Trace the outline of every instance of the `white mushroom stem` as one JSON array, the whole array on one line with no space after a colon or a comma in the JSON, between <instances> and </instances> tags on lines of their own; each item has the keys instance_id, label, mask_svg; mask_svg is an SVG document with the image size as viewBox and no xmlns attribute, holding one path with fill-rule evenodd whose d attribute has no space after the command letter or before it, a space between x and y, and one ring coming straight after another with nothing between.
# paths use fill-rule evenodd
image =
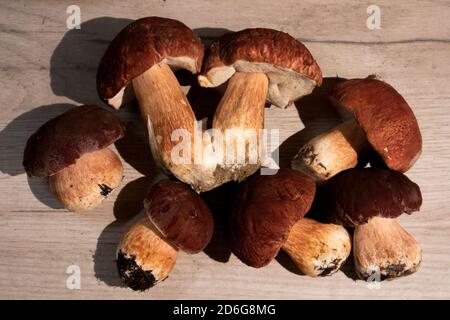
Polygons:
<instances>
[{"instance_id":1,"label":"white mushroom stem","mask_svg":"<svg viewBox=\"0 0 450 320\"><path fill-rule=\"evenodd\" d=\"M302 147L293 159L291 163L292 168L306 173L310 175L319 182L330 178L342 171L356 166L358 162L358 156L367 146L365 134L358 124L353 120L349 120L336 127L313 138Z\"/></svg>"},{"instance_id":2,"label":"white mushroom stem","mask_svg":"<svg viewBox=\"0 0 450 320\"><path fill-rule=\"evenodd\" d=\"M49 177L49 184L52 191L64 207L72 211L83 211L92 209L98 206L120 183L123 177L123 167L120 158L112 151L107 148L85 154L73 164L69 166Z\"/></svg>"},{"instance_id":3,"label":"white mushroom stem","mask_svg":"<svg viewBox=\"0 0 450 320\"><path fill-rule=\"evenodd\" d=\"M188 184L198 191L210 190L217 182L213 174L215 166L209 163L209 159L203 159L203 143L202 128L197 128L196 118L188 101L171 69L164 63L155 65L132 81L133 87L140 109L143 120L147 123L150 144L154 159L164 168L172 173L175 177Z\"/></svg>"},{"instance_id":4,"label":"white mushroom stem","mask_svg":"<svg viewBox=\"0 0 450 320\"><path fill-rule=\"evenodd\" d=\"M302 218L292 228L286 241L283 248L288 254L302 273L312 277L330 275L338 271L349 255L351 250L351 243L349 234L344 227L333 224L325 224L306 218Z\"/></svg>"},{"instance_id":5,"label":"white mushroom stem","mask_svg":"<svg viewBox=\"0 0 450 320\"><path fill-rule=\"evenodd\" d=\"M422 256L422 252L420 246L414 238L404 229L400 225L395 219L381 218L373 218L366 224L355 227L353 243L354 247L354 260L357 274L363 279L381 280L385 278L394 278L413 273L417 270L420 264Z\"/></svg>"},{"instance_id":6,"label":"white mushroom stem","mask_svg":"<svg viewBox=\"0 0 450 320\"><path fill-rule=\"evenodd\" d=\"M264 111L265 103L268 91L268 77L263 73L247 73L237 72L230 79L226 90L219 104L214 116L212 128L220 130L222 139L222 166L227 177L226 180L235 180L239 181L252 174L260 167L263 147L261 144L260 133L264 126Z\"/></svg>"}]
</instances>

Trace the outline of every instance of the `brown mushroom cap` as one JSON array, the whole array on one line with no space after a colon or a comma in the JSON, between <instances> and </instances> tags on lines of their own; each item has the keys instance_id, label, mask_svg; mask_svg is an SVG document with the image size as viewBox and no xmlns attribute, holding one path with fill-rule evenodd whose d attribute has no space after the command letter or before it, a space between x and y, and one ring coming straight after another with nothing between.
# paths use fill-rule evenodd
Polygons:
<instances>
[{"instance_id":1,"label":"brown mushroom cap","mask_svg":"<svg viewBox=\"0 0 450 320\"><path fill-rule=\"evenodd\" d=\"M211 239L214 229L214 222L213 217L208 207L201 197L188 186L180 182L171 180L161 180L154 185L144 200L144 205L148 216L153 223L165 238L179 248L179 249L188 253L196 253L201 251L207 246Z\"/></svg>"},{"instance_id":2,"label":"brown mushroom cap","mask_svg":"<svg viewBox=\"0 0 450 320\"><path fill-rule=\"evenodd\" d=\"M84 105L72 109L49 121L42 126L28 139L24 154L23 164L27 173L31 176L44 177L48 177L73 164L84 154L90 152L102 149L108 146L124 136L125 130L118 118L111 113L95 105Z\"/></svg>"},{"instance_id":3,"label":"brown mushroom cap","mask_svg":"<svg viewBox=\"0 0 450 320\"><path fill-rule=\"evenodd\" d=\"M404 213L410 214L415 211L419 210L422 203L422 198L419 186L413 182L402 173L390 170L386 170L375 168L358 168L344 171L331 178L320 193L320 198L321 206L324 216L332 223L339 224L352 227L367 223L370 219L375 217L388 218L395 218Z\"/></svg>"},{"instance_id":4,"label":"brown mushroom cap","mask_svg":"<svg viewBox=\"0 0 450 320\"><path fill-rule=\"evenodd\" d=\"M135 21L124 28L113 40L106 51L100 63L97 74L97 89L100 97L105 101L112 98L134 78L138 76L156 64L164 61L167 64L175 68L184 68L193 73L200 71L204 50L201 40L191 29L179 21L171 19L158 17L146 17Z\"/></svg>"},{"instance_id":5,"label":"brown mushroom cap","mask_svg":"<svg viewBox=\"0 0 450 320\"><path fill-rule=\"evenodd\" d=\"M402 96L390 85L382 81L371 78L364 79L355 79L344 81L338 84L331 96L331 100L340 107L344 108L350 112L366 134L367 140L383 159L386 165L391 169L402 172L407 171L415 162L421 154L422 144L422 139L418 124L413 112Z\"/></svg>"},{"instance_id":6,"label":"brown mushroom cap","mask_svg":"<svg viewBox=\"0 0 450 320\"><path fill-rule=\"evenodd\" d=\"M269 89L268 100L282 108L275 95L288 96L290 103L298 98L291 92L298 92L300 87L307 86L313 88L322 83L322 74L320 68L311 54L305 46L287 33L276 30L261 28L245 29L237 32L225 34L218 40L212 43L206 54L202 69L202 76L208 79L209 86L218 86L226 81L236 72L261 72L266 73L269 79ZM272 87L276 87L275 93Z\"/></svg>"},{"instance_id":7,"label":"brown mushroom cap","mask_svg":"<svg viewBox=\"0 0 450 320\"><path fill-rule=\"evenodd\" d=\"M231 246L233 253L246 264L253 267L261 267L267 265L278 253L281 247L287 239L291 228L310 209L315 193L315 182L308 176L298 171L287 169L280 169L276 175L255 175L245 182L240 192L236 203L231 213L229 229Z\"/></svg>"}]
</instances>

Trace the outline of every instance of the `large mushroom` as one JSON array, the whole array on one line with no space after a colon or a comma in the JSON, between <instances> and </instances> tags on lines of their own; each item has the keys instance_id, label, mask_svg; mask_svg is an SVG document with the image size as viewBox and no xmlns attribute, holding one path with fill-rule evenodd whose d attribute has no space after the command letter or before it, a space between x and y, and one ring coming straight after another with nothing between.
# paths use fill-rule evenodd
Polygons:
<instances>
[{"instance_id":1,"label":"large mushroom","mask_svg":"<svg viewBox=\"0 0 450 320\"><path fill-rule=\"evenodd\" d=\"M380 279L397 277L415 272L421 261L421 249L417 241L396 222L395 218L404 213L410 214L419 210L422 203L420 188L403 174L399 172L374 168L366 168L362 169L350 169L342 172L328 181L321 192L320 201L323 213L330 222L350 227L355 227L353 242L353 250L356 272L361 278L365 279L378 274Z\"/></svg>"},{"instance_id":2,"label":"large mushroom","mask_svg":"<svg viewBox=\"0 0 450 320\"><path fill-rule=\"evenodd\" d=\"M153 286L166 278L175 265L178 249L190 254L198 253L204 249L211 240L214 228L214 223L212 215L208 207L199 195L186 185L178 181L163 179L154 184L144 200L144 205L147 217L140 220L129 229L123 237L118 246L117 253L117 266L120 277L125 285L133 289L143 291Z\"/></svg>"},{"instance_id":3,"label":"large mushroom","mask_svg":"<svg viewBox=\"0 0 450 320\"><path fill-rule=\"evenodd\" d=\"M381 158L387 167L396 171L405 172L412 166L421 154L422 140L418 124L413 112L403 97L391 86L385 82L370 77L363 79L355 79L343 81L337 85L330 98L333 103L347 120L338 126L312 139L303 146L292 161L292 168L304 171L319 181L324 181L344 170L355 167L358 162L358 155L374 150Z\"/></svg>"},{"instance_id":4,"label":"large mushroom","mask_svg":"<svg viewBox=\"0 0 450 320\"><path fill-rule=\"evenodd\" d=\"M280 108L285 108L301 97L308 94L322 82L322 72L311 54L305 46L287 33L270 29L260 28L254 28L226 34L212 43L206 54L202 69L202 74L197 77L201 87L217 87L228 81L227 88L218 106L213 119L212 128L221 131L223 154L222 166L229 180L235 180L239 181L252 174L264 163L263 143L259 132L264 126L264 108L266 100Z\"/></svg>"},{"instance_id":5,"label":"large mushroom","mask_svg":"<svg viewBox=\"0 0 450 320\"><path fill-rule=\"evenodd\" d=\"M123 167L120 158L107 147L125 135L124 128L118 119L111 113L97 106L91 105L85 105L74 108L51 120L43 125L28 139L24 154L23 164L28 175L49 179L50 188L65 208L74 211L80 211L92 209L99 205L108 194L119 185L123 177Z\"/></svg>"},{"instance_id":6,"label":"large mushroom","mask_svg":"<svg viewBox=\"0 0 450 320\"><path fill-rule=\"evenodd\" d=\"M106 51L99 65L97 76L97 88L99 96L110 105L117 108L136 97L139 105L142 117L148 127L149 141L154 159L159 165L180 180L191 185L196 191L207 191L223 182L212 174L216 166L207 159L203 160L202 127L198 128L194 113L172 70L185 69L193 73L200 71L204 50L201 41L195 33L181 22L172 19L156 17L148 17L134 21L123 29L113 40Z\"/></svg>"},{"instance_id":7,"label":"large mushroom","mask_svg":"<svg viewBox=\"0 0 450 320\"><path fill-rule=\"evenodd\" d=\"M312 178L300 172L290 169L280 169L276 175L254 175L245 182L240 192L235 206L230 215L229 230L232 251L241 261L250 266L258 268L268 265L282 248L286 251L301 272L309 276L330 275L337 271L350 254L351 245L348 233L341 225L325 224L303 217L311 206L315 193L315 185Z\"/></svg>"}]
</instances>

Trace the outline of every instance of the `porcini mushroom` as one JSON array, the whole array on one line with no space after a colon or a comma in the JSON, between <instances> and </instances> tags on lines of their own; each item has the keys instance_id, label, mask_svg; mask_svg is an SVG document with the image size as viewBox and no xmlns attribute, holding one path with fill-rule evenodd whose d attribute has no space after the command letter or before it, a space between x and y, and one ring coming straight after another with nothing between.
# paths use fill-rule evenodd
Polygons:
<instances>
[{"instance_id":1,"label":"porcini mushroom","mask_svg":"<svg viewBox=\"0 0 450 320\"><path fill-rule=\"evenodd\" d=\"M203 250L211 240L214 228L214 223L212 215L208 207L197 193L183 183L167 179L163 179L154 184L144 200L144 205L147 217L134 224L124 236L118 246L117 253L117 266L120 277L125 285L133 289L143 291L153 286L166 278L175 265L178 249L190 254L197 253Z\"/></svg>"},{"instance_id":2,"label":"porcini mushroom","mask_svg":"<svg viewBox=\"0 0 450 320\"><path fill-rule=\"evenodd\" d=\"M353 240L353 250L356 272L364 280L378 272L380 279L397 277L415 272L419 267L421 260L421 249L417 241L396 222L395 218L404 213L410 214L419 210L422 203L420 188L403 174L399 172L374 168L367 168L363 169L350 169L342 172L328 181L321 193L321 200L323 213L330 222L355 228Z\"/></svg>"},{"instance_id":3,"label":"porcini mushroom","mask_svg":"<svg viewBox=\"0 0 450 320\"><path fill-rule=\"evenodd\" d=\"M266 265L271 262L281 249L285 250L300 270L305 274L311 276L330 275L337 271L350 253L350 239L346 230L340 226L320 223L303 217L311 206L315 193L315 185L312 178L303 173L290 169L280 169L277 174L264 176L260 175L254 175L245 182L240 192L235 206L231 213L229 228L231 247L233 252L241 261L250 266L258 268Z\"/></svg>"},{"instance_id":4,"label":"porcini mushroom","mask_svg":"<svg viewBox=\"0 0 450 320\"><path fill-rule=\"evenodd\" d=\"M202 154L195 156L194 151L202 153L202 140L198 149L194 148L197 130L203 140L202 128L197 129L196 118L188 101L172 71L178 69L185 69L193 73L200 71L204 50L202 43L195 33L181 22L172 19L156 17L148 17L134 21L123 29L113 40L106 51L100 63L97 74L97 88L99 96L110 105L116 108L136 97L142 117L148 128L150 146L155 160L161 167L171 173L180 180L191 185L196 191L206 191L222 183L220 179L212 175L216 165L210 163L208 159L202 160ZM180 151L187 153L179 155L177 147L181 142L190 146Z\"/></svg>"},{"instance_id":5,"label":"porcini mushroom","mask_svg":"<svg viewBox=\"0 0 450 320\"><path fill-rule=\"evenodd\" d=\"M228 176L227 180L239 181L252 174L259 168L264 160L264 155L261 149L260 131L264 125L264 106L267 101L281 108L285 108L304 95L311 93L315 86L320 85L322 81L322 76L320 68L306 47L287 33L270 29L261 28L247 29L232 33L227 33L212 43L206 54L202 69L202 74L197 77L201 87L216 87L228 81L227 89L220 102L213 119L212 128L222 131L223 160L221 166ZM233 155L242 152L241 157Z\"/></svg>"},{"instance_id":6,"label":"porcini mushroom","mask_svg":"<svg viewBox=\"0 0 450 320\"><path fill-rule=\"evenodd\" d=\"M109 193L118 186L123 177L123 167L120 158L107 147L125 135L124 128L118 119L111 113L97 106L91 105L84 105L72 109L49 121L43 125L28 139L24 154L23 164L28 175L49 179L50 188L65 208L74 211L90 210L98 206Z\"/></svg>"},{"instance_id":7,"label":"porcini mushroom","mask_svg":"<svg viewBox=\"0 0 450 320\"><path fill-rule=\"evenodd\" d=\"M365 79L355 79L343 81L337 85L330 98L339 111L346 111L348 120L336 127L312 139L302 147L292 162L292 167L310 174L314 178L319 181L325 181L343 170L355 167L358 162L358 155L367 151L369 146L379 154L387 167L396 171L405 172L412 166L421 154L422 140L417 121L412 110L402 96L391 86L385 82L370 77Z\"/></svg>"}]
</instances>

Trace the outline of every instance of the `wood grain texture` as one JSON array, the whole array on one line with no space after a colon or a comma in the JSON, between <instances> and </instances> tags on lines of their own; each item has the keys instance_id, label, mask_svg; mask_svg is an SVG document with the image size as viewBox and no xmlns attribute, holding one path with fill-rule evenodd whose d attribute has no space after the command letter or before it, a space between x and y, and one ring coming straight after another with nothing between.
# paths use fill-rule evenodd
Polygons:
<instances>
[{"instance_id":1,"label":"wood grain texture","mask_svg":"<svg viewBox=\"0 0 450 320\"><path fill-rule=\"evenodd\" d=\"M81 7L82 21L81 30L66 30L67 3L55 0L19 1L0 0L0 202L0 298L110 298L114 299L211 298L303 298L364 299L383 298L450 298L450 292L450 70L450 3L446 1L372 1L381 7L381 29L372 31L366 27L366 7L373 2L359 1L280 1L233 1L233 6L225 1L176 0L156 1L75 1ZM350 272L340 272L329 278L312 279L291 272L292 266L284 255L264 269L250 269L229 254L219 234L206 252L192 256L181 254L170 278L146 293L136 293L120 286L113 261L115 247L129 220L140 211L144 193L155 171L137 109L133 104L117 112L128 128L128 136L115 146L125 163L125 178L121 188L97 209L88 214L76 214L61 209L50 193L45 181L27 178L22 167L22 154L26 140L42 123L75 105L83 103L100 103L95 88L95 74L99 60L109 41L128 21L145 15L156 15L180 19L208 41L226 31L259 26L283 30L304 41L320 65L326 77L360 77L375 73L398 89L413 108L422 131L424 147L422 156L408 175L422 187L424 204L420 213L401 218L400 223L422 243L424 255L421 269L410 277L382 283L379 290L369 290L364 282L352 280ZM284 110L274 108L266 109L266 128L280 128L281 162L284 166L307 139L337 123L337 117L320 95L299 100L297 107ZM221 97L211 91L193 86L187 95L199 118L211 114ZM66 289L66 268L73 263L81 267L81 290ZM186 86L193 81L192 77L178 75ZM298 132L302 125L300 118L307 128ZM334 81L327 78L324 87Z\"/></svg>"}]
</instances>

